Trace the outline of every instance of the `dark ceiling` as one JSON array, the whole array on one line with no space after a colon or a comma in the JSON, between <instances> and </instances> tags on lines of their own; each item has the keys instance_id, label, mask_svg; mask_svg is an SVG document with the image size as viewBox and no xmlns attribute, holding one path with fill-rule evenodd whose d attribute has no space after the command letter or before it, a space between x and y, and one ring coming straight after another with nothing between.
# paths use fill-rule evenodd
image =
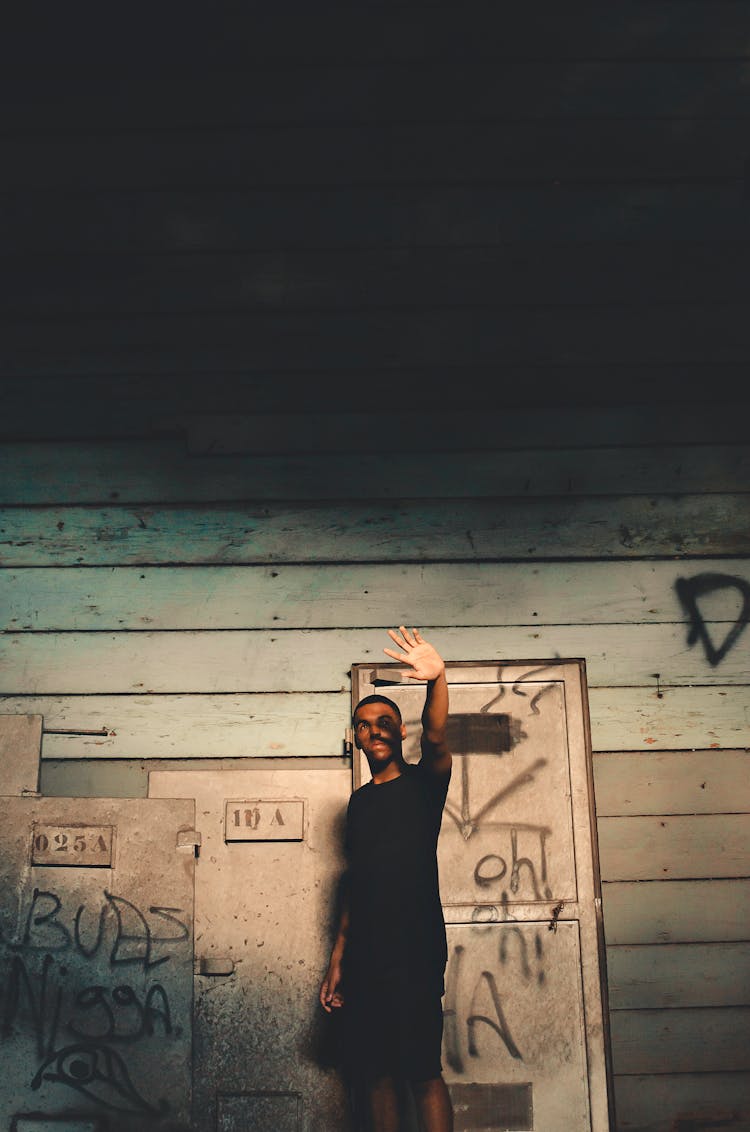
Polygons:
<instances>
[{"instance_id":1,"label":"dark ceiling","mask_svg":"<svg viewBox=\"0 0 750 1132\"><path fill-rule=\"evenodd\" d=\"M5 155L0 219L2 436L115 435L165 428L176 413L347 412L369 408L500 412L511 407L741 404L747 399L749 218L750 6L742 0L654 0L620 5L476 2L305 4L280 1L272 5L237 4L208 9L52 5L13 14L4 30L0 127Z\"/></svg>"}]
</instances>

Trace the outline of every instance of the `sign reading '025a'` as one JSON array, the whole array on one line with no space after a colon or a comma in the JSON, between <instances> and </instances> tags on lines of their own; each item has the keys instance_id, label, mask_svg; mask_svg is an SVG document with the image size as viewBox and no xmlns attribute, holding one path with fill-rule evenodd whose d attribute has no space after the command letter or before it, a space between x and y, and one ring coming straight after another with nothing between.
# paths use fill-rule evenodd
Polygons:
<instances>
[{"instance_id":1,"label":"sign reading '025a'","mask_svg":"<svg viewBox=\"0 0 750 1132\"><path fill-rule=\"evenodd\" d=\"M31 864L39 866L96 867L112 867L113 826L102 826L76 825L54 825L37 823L33 825L32 840Z\"/></svg>"},{"instance_id":2,"label":"sign reading '025a'","mask_svg":"<svg viewBox=\"0 0 750 1132\"><path fill-rule=\"evenodd\" d=\"M249 800L226 800L225 805L224 834L224 842L245 841L304 841L304 801L300 799L251 799Z\"/></svg>"}]
</instances>

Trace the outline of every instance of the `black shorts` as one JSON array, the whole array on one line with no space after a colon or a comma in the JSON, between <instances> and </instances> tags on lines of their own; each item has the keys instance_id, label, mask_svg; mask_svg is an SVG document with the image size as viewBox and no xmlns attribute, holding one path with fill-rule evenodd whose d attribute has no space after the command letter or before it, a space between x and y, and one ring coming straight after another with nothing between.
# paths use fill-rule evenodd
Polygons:
<instances>
[{"instance_id":1,"label":"black shorts","mask_svg":"<svg viewBox=\"0 0 750 1132\"><path fill-rule=\"evenodd\" d=\"M389 1074L417 1082L439 1077L442 1071L441 1052L443 1028L442 989L438 981L428 985L415 985L414 980L402 975L373 979L346 992L344 1010L347 1020L345 1031L348 1055L352 1064L367 1077Z\"/></svg>"}]
</instances>

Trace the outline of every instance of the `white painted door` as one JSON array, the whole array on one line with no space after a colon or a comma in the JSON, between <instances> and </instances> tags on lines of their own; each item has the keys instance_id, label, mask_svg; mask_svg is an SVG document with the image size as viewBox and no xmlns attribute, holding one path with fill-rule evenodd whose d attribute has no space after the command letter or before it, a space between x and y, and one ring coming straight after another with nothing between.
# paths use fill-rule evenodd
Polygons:
<instances>
[{"instance_id":1,"label":"white painted door","mask_svg":"<svg viewBox=\"0 0 750 1132\"><path fill-rule=\"evenodd\" d=\"M582 660L535 663L449 663L450 737L454 766L438 847L441 889L449 950L446 985L443 1061L456 1112L456 1131L479 1129L488 1132L606 1132L611 1123L611 1097L602 922L584 664ZM403 753L409 762L419 758L418 742L425 689L407 678L399 664L354 666L352 700L379 690L399 704L408 731ZM370 777L365 758L355 752L354 785Z\"/></svg>"}]
</instances>

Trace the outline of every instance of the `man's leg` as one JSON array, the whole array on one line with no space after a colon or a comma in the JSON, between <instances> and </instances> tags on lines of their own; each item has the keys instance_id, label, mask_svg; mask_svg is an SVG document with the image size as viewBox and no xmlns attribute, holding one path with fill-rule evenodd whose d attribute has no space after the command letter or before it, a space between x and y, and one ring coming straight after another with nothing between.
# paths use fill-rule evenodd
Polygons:
<instances>
[{"instance_id":1,"label":"man's leg","mask_svg":"<svg viewBox=\"0 0 750 1132\"><path fill-rule=\"evenodd\" d=\"M399 1132L399 1112L398 1095L394 1080L391 1076L381 1076L368 1083L368 1097L372 1132Z\"/></svg>"},{"instance_id":2,"label":"man's leg","mask_svg":"<svg viewBox=\"0 0 750 1132\"><path fill-rule=\"evenodd\" d=\"M449 1093L443 1078L441 1076L425 1081L413 1083L413 1090L423 1132L453 1132L453 1109Z\"/></svg>"}]
</instances>

